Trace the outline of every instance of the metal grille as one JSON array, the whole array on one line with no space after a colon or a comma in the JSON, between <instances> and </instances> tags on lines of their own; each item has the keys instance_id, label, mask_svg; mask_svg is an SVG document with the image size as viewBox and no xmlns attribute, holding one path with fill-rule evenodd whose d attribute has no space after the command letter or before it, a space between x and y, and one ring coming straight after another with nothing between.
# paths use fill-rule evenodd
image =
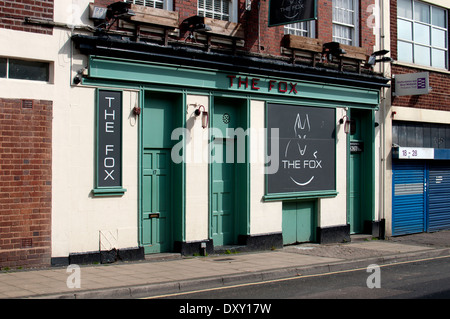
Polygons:
<instances>
[{"instance_id":1,"label":"metal grille","mask_svg":"<svg viewBox=\"0 0 450 319\"><path fill-rule=\"evenodd\" d=\"M198 15L201 16L216 19L228 21L230 20L230 0L198 0Z\"/></svg>"},{"instance_id":2,"label":"metal grille","mask_svg":"<svg viewBox=\"0 0 450 319\"><path fill-rule=\"evenodd\" d=\"M393 184L394 190L392 214L392 232L394 236L421 232L425 231L426 227L425 221L426 217L426 201L425 188L426 174L424 162L408 161L398 161L393 163Z\"/></svg>"}]
</instances>

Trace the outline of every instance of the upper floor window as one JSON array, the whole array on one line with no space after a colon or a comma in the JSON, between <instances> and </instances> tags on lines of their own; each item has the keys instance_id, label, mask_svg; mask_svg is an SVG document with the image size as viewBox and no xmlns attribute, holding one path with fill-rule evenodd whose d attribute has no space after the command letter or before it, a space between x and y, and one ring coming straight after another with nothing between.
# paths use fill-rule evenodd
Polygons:
<instances>
[{"instance_id":1,"label":"upper floor window","mask_svg":"<svg viewBox=\"0 0 450 319\"><path fill-rule=\"evenodd\" d=\"M333 6L332 14L333 26L333 41L348 45L359 46L358 36L359 38L359 25L358 21L359 11L359 0L333 0L332 4Z\"/></svg>"},{"instance_id":2,"label":"upper floor window","mask_svg":"<svg viewBox=\"0 0 450 319\"><path fill-rule=\"evenodd\" d=\"M284 26L284 33L287 34L297 35L299 36L315 38L315 21L303 21L305 22L300 22L289 24Z\"/></svg>"},{"instance_id":3,"label":"upper floor window","mask_svg":"<svg viewBox=\"0 0 450 319\"><path fill-rule=\"evenodd\" d=\"M397 5L397 55L399 61L407 62L446 69L448 68L448 39L447 10L421 2L412 0L398 0Z\"/></svg>"},{"instance_id":4,"label":"upper floor window","mask_svg":"<svg viewBox=\"0 0 450 319\"><path fill-rule=\"evenodd\" d=\"M0 58L0 78L18 79L25 80L29 80L49 82L49 74L50 64L47 62L32 61L15 59L4 58Z\"/></svg>"},{"instance_id":5,"label":"upper floor window","mask_svg":"<svg viewBox=\"0 0 450 319\"><path fill-rule=\"evenodd\" d=\"M173 7L172 0L124 0L124 2L131 3L144 6L168 10L172 10Z\"/></svg>"},{"instance_id":6,"label":"upper floor window","mask_svg":"<svg viewBox=\"0 0 450 319\"><path fill-rule=\"evenodd\" d=\"M204 17L234 22L237 22L237 4L238 0L198 0L198 15Z\"/></svg>"}]
</instances>

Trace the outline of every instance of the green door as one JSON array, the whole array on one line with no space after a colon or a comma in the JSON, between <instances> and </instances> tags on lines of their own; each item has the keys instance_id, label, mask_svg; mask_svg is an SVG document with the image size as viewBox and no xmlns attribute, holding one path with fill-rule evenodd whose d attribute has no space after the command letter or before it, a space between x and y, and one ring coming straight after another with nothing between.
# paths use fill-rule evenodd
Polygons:
<instances>
[{"instance_id":1,"label":"green door","mask_svg":"<svg viewBox=\"0 0 450 319\"><path fill-rule=\"evenodd\" d=\"M237 112L232 106L222 105L216 105L214 110L213 121L215 135L213 137L211 156L212 156L211 174L212 178L212 197L211 201L212 205L211 228L213 242L215 246L219 246L233 244L235 240L236 196L236 165L235 161L236 155L236 145L233 133L226 129L234 129L237 121L236 116Z\"/></svg>"},{"instance_id":2,"label":"green door","mask_svg":"<svg viewBox=\"0 0 450 319\"><path fill-rule=\"evenodd\" d=\"M362 211L361 213L362 206L361 204L363 188L364 183L362 181L363 175L361 171L362 163L362 157L361 153L350 153L350 171L351 181L349 187L350 192L349 199L349 209L348 222L350 225L350 233L358 233L362 232Z\"/></svg>"},{"instance_id":3,"label":"green door","mask_svg":"<svg viewBox=\"0 0 450 319\"><path fill-rule=\"evenodd\" d=\"M353 128L350 133L350 141L349 164L348 206L347 221L350 226L350 233L354 234L364 232L364 222L373 220L373 203L374 199L373 192L373 175L374 167L372 147L373 132L374 124L372 120L372 111L352 109L351 114L352 124Z\"/></svg>"},{"instance_id":4,"label":"green door","mask_svg":"<svg viewBox=\"0 0 450 319\"><path fill-rule=\"evenodd\" d=\"M315 241L316 215L315 201L299 201L297 202L283 202L282 211L282 224L283 244L285 245L303 242L311 242Z\"/></svg>"},{"instance_id":5,"label":"green door","mask_svg":"<svg viewBox=\"0 0 450 319\"><path fill-rule=\"evenodd\" d=\"M169 251L172 249L171 244L171 194L170 190L171 170L170 150L160 149L145 149L143 157L143 186L142 243L144 247L145 253L156 253Z\"/></svg>"}]
</instances>

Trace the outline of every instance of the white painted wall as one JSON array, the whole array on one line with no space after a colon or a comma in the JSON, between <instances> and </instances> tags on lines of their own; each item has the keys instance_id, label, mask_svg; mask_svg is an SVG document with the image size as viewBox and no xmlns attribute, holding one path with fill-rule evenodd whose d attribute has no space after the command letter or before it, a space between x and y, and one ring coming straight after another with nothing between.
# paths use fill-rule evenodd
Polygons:
<instances>
[{"instance_id":1,"label":"white painted wall","mask_svg":"<svg viewBox=\"0 0 450 319\"><path fill-rule=\"evenodd\" d=\"M344 127L337 122L348 112L343 108L338 108L336 111L336 190L339 194L335 197L329 198L324 198L319 200L319 226L322 227L334 226L347 224L347 133L346 135L343 128Z\"/></svg>"},{"instance_id":2,"label":"white painted wall","mask_svg":"<svg viewBox=\"0 0 450 319\"><path fill-rule=\"evenodd\" d=\"M209 129L203 129L201 123L201 116L195 118L194 111L200 105L204 105L205 111L209 112L209 97L200 95L188 95L186 99L187 100L186 127L190 134L191 139L186 140L186 164L185 168L186 172L186 217L185 221L186 229L186 242L204 240L208 239L209 227L209 175L208 171L209 133Z\"/></svg>"},{"instance_id":3,"label":"white painted wall","mask_svg":"<svg viewBox=\"0 0 450 319\"><path fill-rule=\"evenodd\" d=\"M251 235L279 232L282 230L282 202L264 202L263 197L265 194L265 165L264 161L265 147L265 101L251 101L250 112L251 115L250 124L251 129L250 134L250 176L251 180L250 185L250 231Z\"/></svg>"}]
</instances>

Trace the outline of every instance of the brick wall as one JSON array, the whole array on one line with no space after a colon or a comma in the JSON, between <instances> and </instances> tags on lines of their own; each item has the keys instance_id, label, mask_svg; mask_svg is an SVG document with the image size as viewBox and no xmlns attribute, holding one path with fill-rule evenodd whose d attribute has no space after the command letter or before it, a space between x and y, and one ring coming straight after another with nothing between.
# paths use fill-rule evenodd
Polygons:
<instances>
[{"instance_id":1,"label":"brick wall","mask_svg":"<svg viewBox=\"0 0 450 319\"><path fill-rule=\"evenodd\" d=\"M11 99L0 99L0 268L4 267L49 265L51 254L51 175L52 101L47 101Z\"/></svg>"},{"instance_id":2,"label":"brick wall","mask_svg":"<svg viewBox=\"0 0 450 319\"><path fill-rule=\"evenodd\" d=\"M6 0L4 1L0 0L0 28L4 28L13 30L47 34L52 34L52 28L25 24L24 21L25 17L31 17L41 19L46 19L53 20L54 4L54 0Z\"/></svg>"},{"instance_id":3,"label":"brick wall","mask_svg":"<svg viewBox=\"0 0 450 319\"><path fill-rule=\"evenodd\" d=\"M392 97L392 105L399 106L420 108L450 111L450 73L446 72L434 72L429 69L422 70L418 67L410 67L403 65L394 64L392 67L392 74L394 75L398 74L413 73L425 71L429 72L429 83L432 90L430 94L408 96ZM394 60L397 60L398 56L397 47L397 0L391 0L391 18L390 22L391 28L391 55Z\"/></svg>"},{"instance_id":4,"label":"brick wall","mask_svg":"<svg viewBox=\"0 0 450 319\"><path fill-rule=\"evenodd\" d=\"M244 26L245 32L245 45L244 49L248 52L275 55L281 56L281 48L284 32L284 26L268 27L268 19L269 1L252 1L252 7L251 11L245 11L245 0L239 0L238 9L238 22ZM316 30L317 37L325 42L332 42L332 0L318 0L318 17ZM359 34L360 46L367 48L369 54L373 52L373 47L375 43L375 36L373 33L373 29L368 26L367 21L372 13L367 11L368 6L373 5L376 0L360 0L360 21L359 26L360 30ZM173 0L174 6L174 11L178 11L180 23L185 19L189 17L197 14L197 0ZM102 6L106 6L118 0L95 0L95 4ZM184 39L185 34L180 34L180 39ZM259 38L258 35L258 19L259 21ZM261 5L258 12L258 4Z\"/></svg>"}]
</instances>

